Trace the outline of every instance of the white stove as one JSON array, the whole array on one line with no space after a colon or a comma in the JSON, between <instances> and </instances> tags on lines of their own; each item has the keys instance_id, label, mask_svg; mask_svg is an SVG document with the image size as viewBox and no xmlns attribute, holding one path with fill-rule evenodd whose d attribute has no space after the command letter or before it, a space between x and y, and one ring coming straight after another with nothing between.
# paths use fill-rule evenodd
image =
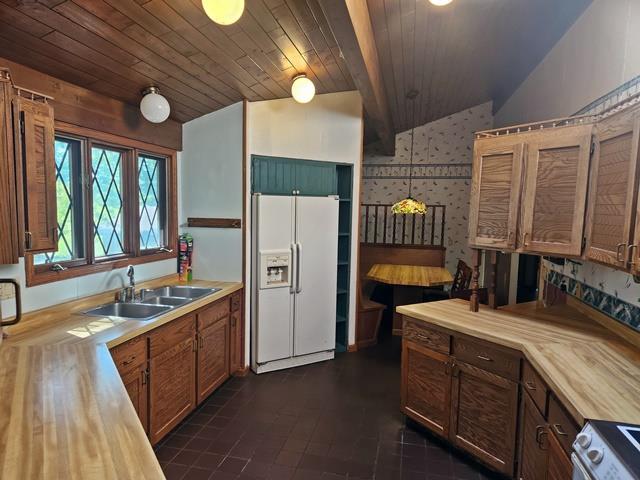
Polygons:
<instances>
[{"instance_id":1,"label":"white stove","mask_svg":"<svg viewBox=\"0 0 640 480\"><path fill-rule=\"evenodd\" d=\"M577 436L573 444L572 462L574 466L573 475L573 480L640 480L640 426L613 422L597 421L589 421Z\"/></svg>"}]
</instances>

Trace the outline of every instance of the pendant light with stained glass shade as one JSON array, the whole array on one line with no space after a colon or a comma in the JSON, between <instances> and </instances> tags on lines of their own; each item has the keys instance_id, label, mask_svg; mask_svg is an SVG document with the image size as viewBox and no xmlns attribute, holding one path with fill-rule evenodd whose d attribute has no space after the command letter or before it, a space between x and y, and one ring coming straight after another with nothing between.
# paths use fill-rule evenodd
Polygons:
<instances>
[{"instance_id":1,"label":"pendant light with stained glass shade","mask_svg":"<svg viewBox=\"0 0 640 480\"><path fill-rule=\"evenodd\" d=\"M408 196L404 199L397 202L391 208L393 214L412 215L423 215L427 213L427 208L425 203L412 197L412 191L413 160L414 148L414 137L415 127L414 122L412 122L411 137L410 162L409 171L409 185ZM413 117L415 121L415 99L418 95L418 91L412 90L407 94L407 98L413 102Z\"/></svg>"}]
</instances>

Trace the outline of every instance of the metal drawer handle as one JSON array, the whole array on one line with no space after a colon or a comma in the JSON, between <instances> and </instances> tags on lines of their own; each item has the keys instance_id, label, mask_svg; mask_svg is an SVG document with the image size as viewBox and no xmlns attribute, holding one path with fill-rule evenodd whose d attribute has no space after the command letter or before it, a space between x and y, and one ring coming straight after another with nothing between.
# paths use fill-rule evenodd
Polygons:
<instances>
[{"instance_id":1,"label":"metal drawer handle","mask_svg":"<svg viewBox=\"0 0 640 480\"><path fill-rule=\"evenodd\" d=\"M537 389L535 383L531 381L526 381L525 384L526 388L532 391L534 391Z\"/></svg>"},{"instance_id":2,"label":"metal drawer handle","mask_svg":"<svg viewBox=\"0 0 640 480\"><path fill-rule=\"evenodd\" d=\"M489 357L485 355L477 355L477 358L481 360L487 361L491 361L493 360Z\"/></svg>"},{"instance_id":3,"label":"metal drawer handle","mask_svg":"<svg viewBox=\"0 0 640 480\"><path fill-rule=\"evenodd\" d=\"M546 435L548 435L548 432L545 425L539 425L537 426L536 427L536 442L541 450L548 450L544 446L543 440Z\"/></svg>"},{"instance_id":4,"label":"metal drawer handle","mask_svg":"<svg viewBox=\"0 0 640 480\"><path fill-rule=\"evenodd\" d=\"M638 263L635 261L634 254L634 250L638 248L638 245L632 244L634 245L630 245L627 247L628 251L628 258L631 265L635 265Z\"/></svg>"},{"instance_id":5,"label":"metal drawer handle","mask_svg":"<svg viewBox=\"0 0 640 480\"><path fill-rule=\"evenodd\" d=\"M627 244L625 243L618 243L616 249L616 260L619 262L623 262L625 259L620 257L624 254L624 249L626 248Z\"/></svg>"},{"instance_id":6,"label":"metal drawer handle","mask_svg":"<svg viewBox=\"0 0 640 480\"><path fill-rule=\"evenodd\" d=\"M130 365L135 359L135 357L132 357L131 359L123 361L122 363L124 367L125 366Z\"/></svg>"},{"instance_id":7,"label":"metal drawer handle","mask_svg":"<svg viewBox=\"0 0 640 480\"><path fill-rule=\"evenodd\" d=\"M556 423L552 425L554 430L558 435L563 436L568 436L568 433L567 433L563 430L561 425Z\"/></svg>"}]
</instances>

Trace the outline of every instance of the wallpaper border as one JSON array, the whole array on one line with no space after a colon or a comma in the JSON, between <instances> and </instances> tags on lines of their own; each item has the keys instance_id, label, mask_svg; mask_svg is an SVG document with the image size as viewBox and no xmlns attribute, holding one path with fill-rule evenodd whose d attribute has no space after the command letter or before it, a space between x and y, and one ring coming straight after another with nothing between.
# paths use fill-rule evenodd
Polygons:
<instances>
[{"instance_id":1,"label":"wallpaper border","mask_svg":"<svg viewBox=\"0 0 640 480\"><path fill-rule=\"evenodd\" d=\"M559 288L566 287L566 292L570 295L589 305L610 317L640 332L640 307L635 306L610 294L597 289L557 271L551 270L547 274L547 281L551 284Z\"/></svg>"}]
</instances>

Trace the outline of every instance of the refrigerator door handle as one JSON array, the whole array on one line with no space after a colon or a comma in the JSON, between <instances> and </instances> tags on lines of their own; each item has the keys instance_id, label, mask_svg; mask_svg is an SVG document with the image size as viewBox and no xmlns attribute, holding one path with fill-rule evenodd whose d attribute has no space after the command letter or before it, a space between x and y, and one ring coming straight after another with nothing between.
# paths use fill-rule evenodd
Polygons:
<instances>
[{"instance_id":1,"label":"refrigerator door handle","mask_svg":"<svg viewBox=\"0 0 640 480\"><path fill-rule=\"evenodd\" d=\"M296 257L297 249L295 243L291 243L290 246L291 259L290 264L290 294L296 293L297 269L297 262Z\"/></svg>"},{"instance_id":2,"label":"refrigerator door handle","mask_svg":"<svg viewBox=\"0 0 640 480\"><path fill-rule=\"evenodd\" d=\"M296 263L296 293L301 293L302 289L301 282L301 266L302 248L301 243L297 242L296 245L297 254Z\"/></svg>"}]
</instances>

